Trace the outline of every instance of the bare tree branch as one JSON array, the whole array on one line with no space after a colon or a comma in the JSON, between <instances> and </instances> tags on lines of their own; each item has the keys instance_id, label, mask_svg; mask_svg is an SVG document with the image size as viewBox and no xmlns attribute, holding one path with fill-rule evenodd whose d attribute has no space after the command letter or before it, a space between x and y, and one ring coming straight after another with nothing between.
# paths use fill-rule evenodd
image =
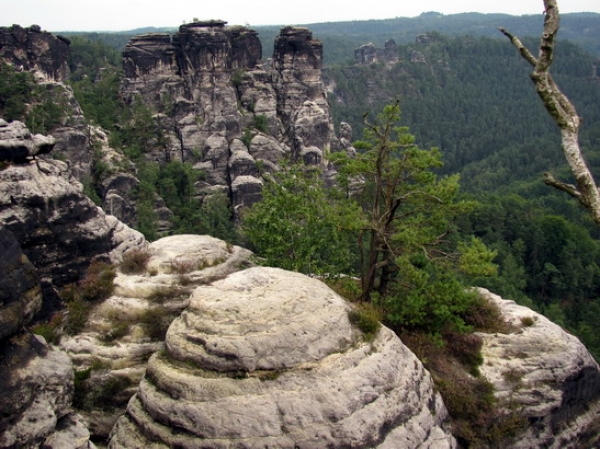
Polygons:
<instances>
[{"instance_id":1,"label":"bare tree branch","mask_svg":"<svg viewBox=\"0 0 600 449\"><path fill-rule=\"evenodd\" d=\"M575 185L564 183L555 179L550 173L544 175L545 183L565 192L578 199L581 204L588 209L595 223L600 224L600 194L593 177L584 159L579 146L579 128L581 121L574 106L562 92L553 79L549 72L554 56L555 39L560 25L560 17L556 0L544 0L545 13L544 26L541 38L538 58L534 57L530 50L526 49L519 39L501 27L501 32L510 39L511 43L518 49L522 57L535 68L530 76L535 85L536 90L548 112L560 129L563 153L575 179Z\"/></svg>"}]
</instances>

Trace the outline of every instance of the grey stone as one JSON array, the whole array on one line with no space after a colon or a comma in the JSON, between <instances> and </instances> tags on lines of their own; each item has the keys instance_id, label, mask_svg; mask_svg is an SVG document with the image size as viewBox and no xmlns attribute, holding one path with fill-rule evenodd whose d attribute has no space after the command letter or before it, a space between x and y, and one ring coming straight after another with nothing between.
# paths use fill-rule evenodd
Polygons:
<instances>
[{"instance_id":1,"label":"grey stone","mask_svg":"<svg viewBox=\"0 0 600 449\"><path fill-rule=\"evenodd\" d=\"M427 372L416 358L389 329L383 327L372 344L362 341L360 332L348 321L350 305L318 280L273 268L251 268L194 291L188 308L168 329L165 352L156 354L150 359L145 378L128 406L126 415L119 419L112 433L109 448L179 447L192 448L294 448L350 447L361 448L452 448L457 446L446 426L447 412Z\"/></svg>"}]
</instances>

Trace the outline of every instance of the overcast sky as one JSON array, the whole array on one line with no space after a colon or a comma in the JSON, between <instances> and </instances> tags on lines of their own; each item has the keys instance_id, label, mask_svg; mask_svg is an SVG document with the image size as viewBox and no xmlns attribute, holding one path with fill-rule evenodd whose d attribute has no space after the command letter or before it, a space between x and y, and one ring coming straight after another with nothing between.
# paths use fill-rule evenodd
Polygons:
<instances>
[{"instance_id":1,"label":"overcast sky","mask_svg":"<svg viewBox=\"0 0 600 449\"><path fill-rule=\"evenodd\" d=\"M505 13L514 15L531 14L541 14L543 10L543 0L370 0L366 1L350 0L178 0L3 0L1 11L0 26L20 25L25 27L36 24L48 31L124 31L147 26L166 27L176 27L195 18L202 20L216 19L225 20L231 25L287 25L418 16L421 12L434 11L447 14L466 12ZM560 12L600 12L600 0L558 0Z\"/></svg>"}]
</instances>

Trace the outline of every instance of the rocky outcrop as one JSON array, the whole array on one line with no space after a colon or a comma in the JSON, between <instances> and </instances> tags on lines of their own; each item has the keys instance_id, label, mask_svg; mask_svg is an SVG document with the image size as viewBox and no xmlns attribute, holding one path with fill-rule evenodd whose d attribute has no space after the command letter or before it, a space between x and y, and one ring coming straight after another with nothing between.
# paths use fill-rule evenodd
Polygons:
<instances>
[{"instance_id":1,"label":"rocky outcrop","mask_svg":"<svg viewBox=\"0 0 600 449\"><path fill-rule=\"evenodd\" d=\"M77 372L85 375L86 379L79 383L78 410L85 418L94 437L106 439L117 418L124 413L127 403L135 391L146 370L146 362L153 353L164 349L164 334L169 325L189 303L189 296L194 289L251 265L251 252L209 236L191 235L178 235L163 238L151 243L144 251L133 250L148 258L138 272L132 274L125 268L127 260L131 258L131 254L127 255L114 281L115 291L111 297L94 306L82 332L72 336L66 335L61 338L60 346L71 358Z\"/></svg>"},{"instance_id":2,"label":"rocky outcrop","mask_svg":"<svg viewBox=\"0 0 600 449\"><path fill-rule=\"evenodd\" d=\"M0 161L21 163L34 158L37 155L49 153L53 148L56 142L54 138L37 134L33 135L22 122L16 122L8 123L4 120L0 118Z\"/></svg>"},{"instance_id":3,"label":"rocky outcrop","mask_svg":"<svg viewBox=\"0 0 600 449\"><path fill-rule=\"evenodd\" d=\"M257 199L256 191L261 189L261 173L278 169L283 158L301 160L311 164L323 164L335 138L330 113L321 79L322 46L306 28L285 27L277 38L270 67L263 66L261 45L256 32L246 27L228 27L222 20L184 24L175 35L149 34L134 37L124 49L125 78L123 84L123 96L130 102L142 101L153 110L156 125L164 132L166 146L156 146L148 152L148 159L162 161L174 159L191 162L196 169L204 173L204 180L196 185L199 198L218 191L227 193L236 207L250 204Z\"/></svg>"},{"instance_id":4,"label":"rocky outcrop","mask_svg":"<svg viewBox=\"0 0 600 449\"><path fill-rule=\"evenodd\" d=\"M13 127L11 131L15 136L3 136L1 127L5 125L0 121L0 160L21 161L52 150L55 158L68 161L71 172L79 182L91 184L95 164L109 163L110 179L94 179L103 208L111 205L113 214L129 225L135 226L138 220L136 190L131 188L131 175L124 172L124 167L131 166L120 153L120 164L111 164L109 160L118 152L108 146L108 139L104 131L97 127L88 125L72 90L66 83L69 76L68 66L69 40L43 31L37 26L23 28L15 24L11 28L0 27L0 61L32 73L45 102L55 104L61 116L48 130L50 136L32 135L24 128L20 131ZM163 223L160 231L169 231L170 225ZM161 205L156 208L161 213Z\"/></svg>"},{"instance_id":5,"label":"rocky outcrop","mask_svg":"<svg viewBox=\"0 0 600 449\"><path fill-rule=\"evenodd\" d=\"M37 25L26 28L16 25L9 27L0 27L0 59L23 70L32 72L39 77L58 82L66 81L68 74L67 59L70 41L64 37L56 36L44 31Z\"/></svg>"},{"instance_id":6,"label":"rocky outcrop","mask_svg":"<svg viewBox=\"0 0 600 449\"><path fill-rule=\"evenodd\" d=\"M73 392L73 368L70 360L64 352L48 346L44 340L24 330L34 315L42 307L42 296L36 270L24 254L14 236L6 229L0 227L0 315L0 363L2 367L0 384L0 448L30 448L43 446L49 448L88 448L89 433L78 415L73 414L70 406ZM58 444L59 435L68 436L69 444Z\"/></svg>"},{"instance_id":7,"label":"rocky outcrop","mask_svg":"<svg viewBox=\"0 0 600 449\"><path fill-rule=\"evenodd\" d=\"M393 64L399 61L399 51L395 40L391 39L385 42L384 48L377 48L373 43L366 44L354 50L355 63L359 65L367 65L380 62L381 63Z\"/></svg>"},{"instance_id":8,"label":"rocky outcrop","mask_svg":"<svg viewBox=\"0 0 600 449\"><path fill-rule=\"evenodd\" d=\"M78 280L94 258L104 258L111 261L119 260L123 252L130 248L142 245L144 240L141 234L129 228L114 217L107 215L82 193L82 185L72 177L67 164L61 161L40 159L32 162L14 163L0 171L0 225L12 232L43 280L45 287L60 286Z\"/></svg>"},{"instance_id":9,"label":"rocky outcrop","mask_svg":"<svg viewBox=\"0 0 600 449\"><path fill-rule=\"evenodd\" d=\"M505 319L519 330L513 334L479 334L483 340L482 354L485 361L479 371L495 386L497 397L513 410L518 410L529 422L528 429L509 447L514 449L537 448L585 448L597 447L600 442L600 371L598 365L578 339L544 317L527 308L493 294L484 289L480 289L481 294L499 307Z\"/></svg>"},{"instance_id":10,"label":"rocky outcrop","mask_svg":"<svg viewBox=\"0 0 600 449\"><path fill-rule=\"evenodd\" d=\"M177 447L194 448L294 448L346 447L351 448L452 448L456 444L444 425L448 415L423 366L389 329L383 328L372 343L365 342L349 320L349 305L321 282L299 274L271 268L251 268L194 291L187 309L170 326L166 340L166 350L151 356L144 380L114 429L109 448Z\"/></svg>"}]
</instances>

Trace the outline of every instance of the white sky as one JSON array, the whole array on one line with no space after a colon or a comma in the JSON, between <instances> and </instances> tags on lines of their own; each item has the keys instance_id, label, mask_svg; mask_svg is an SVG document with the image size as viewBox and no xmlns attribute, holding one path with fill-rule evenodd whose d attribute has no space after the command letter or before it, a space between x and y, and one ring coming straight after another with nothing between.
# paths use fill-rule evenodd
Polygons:
<instances>
[{"instance_id":1,"label":"white sky","mask_svg":"<svg viewBox=\"0 0 600 449\"><path fill-rule=\"evenodd\" d=\"M543 0L370 0L366 2L355 0L156 0L2 0L0 26L20 25L26 27L35 24L48 31L124 31L147 26L166 27L176 27L195 18L202 20L218 19L227 21L231 25L286 25L417 16L422 12L435 11L445 14L465 12L504 13L515 15L530 14L541 14L543 10ZM558 0L560 12L600 12L600 0Z\"/></svg>"}]
</instances>

